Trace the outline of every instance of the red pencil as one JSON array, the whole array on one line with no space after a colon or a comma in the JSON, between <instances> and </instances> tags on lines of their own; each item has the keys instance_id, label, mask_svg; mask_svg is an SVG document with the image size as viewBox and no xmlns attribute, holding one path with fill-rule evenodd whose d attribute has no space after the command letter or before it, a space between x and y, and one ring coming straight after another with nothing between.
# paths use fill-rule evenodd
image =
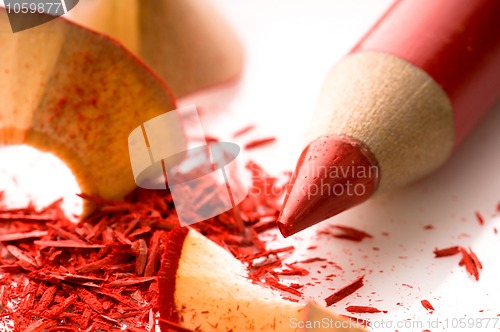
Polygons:
<instances>
[{"instance_id":1,"label":"red pencil","mask_svg":"<svg viewBox=\"0 0 500 332\"><path fill-rule=\"evenodd\" d=\"M443 164L500 95L500 0L405 0L396 2L357 45L328 75L321 94L307 145L299 159L278 223L281 232L286 237L335 215L366 200L375 193L402 186L431 172Z\"/></svg>"}]
</instances>

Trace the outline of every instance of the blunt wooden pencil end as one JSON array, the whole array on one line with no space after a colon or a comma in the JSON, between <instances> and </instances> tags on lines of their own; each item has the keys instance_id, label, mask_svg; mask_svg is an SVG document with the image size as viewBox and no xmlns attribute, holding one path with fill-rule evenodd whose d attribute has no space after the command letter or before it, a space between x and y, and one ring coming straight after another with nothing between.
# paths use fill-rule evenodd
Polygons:
<instances>
[{"instance_id":1,"label":"blunt wooden pencil end","mask_svg":"<svg viewBox=\"0 0 500 332\"><path fill-rule=\"evenodd\" d=\"M313 141L305 148L300 157L288 191L285 199L284 206L278 221L278 226L283 236L287 237L316 224L358 204L366 200L376 191L380 177L378 163L374 156L364 144L350 137L333 135L320 137Z\"/></svg>"}]
</instances>

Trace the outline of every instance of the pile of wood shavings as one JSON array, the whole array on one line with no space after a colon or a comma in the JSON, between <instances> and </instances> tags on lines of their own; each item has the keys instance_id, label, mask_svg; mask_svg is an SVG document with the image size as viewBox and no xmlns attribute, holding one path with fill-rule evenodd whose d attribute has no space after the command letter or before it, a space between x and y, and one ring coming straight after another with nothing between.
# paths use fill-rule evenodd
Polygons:
<instances>
[{"instance_id":1,"label":"pile of wood shavings","mask_svg":"<svg viewBox=\"0 0 500 332\"><path fill-rule=\"evenodd\" d=\"M31 205L25 208L11 209L2 206L2 195L0 195L0 327L5 330L26 331L109 331L126 329L130 331L153 331L156 325L158 290L156 277L169 230L180 226L169 191L155 191L138 189L123 201L111 201L85 195L81 197L91 201L99 207L91 217L76 224L71 222L65 217L60 200L41 210L37 210ZM267 280L267 286L300 296L299 286L286 286L279 283L278 275L307 275L307 271L292 264L283 265L279 257L280 252L293 251L293 247L267 251L266 243L259 239L259 233L274 227L280 208L281 195L258 195L257 192L282 193L288 179L282 181L266 174L260 166L250 162L247 167L252 173L252 187L262 190L251 190L247 198L236 208L209 220L193 225L195 229L231 252L234 256L249 264L252 277L256 280ZM255 264L256 259L271 259L272 264L265 263Z\"/></svg>"},{"instance_id":2,"label":"pile of wood shavings","mask_svg":"<svg viewBox=\"0 0 500 332\"><path fill-rule=\"evenodd\" d=\"M97 213L76 225L64 217L60 200L41 210L37 210L32 206L20 209L9 209L2 206L3 196L0 192L0 329L23 331L109 331L126 329L130 331L152 331L156 328L158 289L156 277L169 232L179 224L170 192L138 189L123 202L103 200L97 197L81 195L98 206ZM280 278L284 276L308 276L310 271L303 264L321 261L336 265L323 258L315 257L292 263L284 263L282 257L293 253L295 248L291 246L268 249L268 243L259 234L274 228L281 208L282 195L291 173L285 172L282 179L270 176L257 163L249 162L246 167L252 174L251 189L247 198L236 208L206 221L191 226L227 250L247 265L253 281L282 292L285 299L296 302L302 298L301 283L284 284ZM477 280L482 266L473 251L458 246L434 251L437 258L462 253L460 264ZM368 233L345 226L336 225L321 231L317 234L358 242L373 237ZM351 295L364 285L364 276L360 276L349 284L336 290L324 300L330 306ZM350 306L345 309L352 313L378 313L387 311L365 306Z\"/></svg>"},{"instance_id":3,"label":"pile of wood shavings","mask_svg":"<svg viewBox=\"0 0 500 332\"><path fill-rule=\"evenodd\" d=\"M105 201L94 197L83 197L93 201L100 206L99 211L89 219L76 224L69 221L64 215L59 200L38 212L32 205L22 209L0 209L1 246L0 269L2 275L0 293L0 323L3 328L19 331L79 331L109 331L126 327L131 331L153 330L155 308L158 295L156 276L158 270L167 232L178 224L177 218L172 211L173 205L169 194L162 194L152 191L138 191L124 202Z\"/></svg>"}]
</instances>

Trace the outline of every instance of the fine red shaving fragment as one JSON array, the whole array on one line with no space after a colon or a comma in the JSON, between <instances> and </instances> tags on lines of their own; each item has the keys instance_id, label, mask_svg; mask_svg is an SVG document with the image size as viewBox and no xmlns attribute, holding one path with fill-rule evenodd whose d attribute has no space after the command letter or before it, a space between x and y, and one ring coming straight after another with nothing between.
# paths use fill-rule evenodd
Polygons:
<instances>
[{"instance_id":1,"label":"fine red shaving fragment","mask_svg":"<svg viewBox=\"0 0 500 332\"><path fill-rule=\"evenodd\" d=\"M367 313L371 314L376 313L387 313L387 311L378 309L373 307L365 306L350 306L346 307L346 310L351 313Z\"/></svg>"},{"instance_id":2,"label":"fine red shaving fragment","mask_svg":"<svg viewBox=\"0 0 500 332\"><path fill-rule=\"evenodd\" d=\"M322 262L327 261L327 259L318 257L313 257L311 258L298 261L296 261L292 264L303 263L301 264L317 262Z\"/></svg>"},{"instance_id":3,"label":"fine red shaving fragment","mask_svg":"<svg viewBox=\"0 0 500 332\"><path fill-rule=\"evenodd\" d=\"M483 268L482 264L479 260L475 253L474 253L470 247L469 248L469 254L474 264L477 268L477 269L481 269Z\"/></svg>"},{"instance_id":4,"label":"fine red shaving fragment","mask_svg":"<svg viewBox=\"0 0 500 332\"><path fill-rule=\"evenodd\" d=\"M19 240L42 237L47 235L49 233L46 231L33 231L29 232L15 233L8 234L4 234L0 235L0 242L18 241Z\"/></svg>"},{"instance_id":5,"label":"fine red shaving fragment","mask_svg":"<svg viewBox=\"0 0 500 332\"><path fill-rule=\"evenodd\" d=\"M155 271L158 264L158 256L160 243L160 239L163 234L164 233L160 231L156 231L153 235L151 239L151 243L150 250L148 255L147 262L144 272L144 277L149 277L153 275Z\"/></svg>"},{"instance_id":6,"label":"fine red shaving fragment","mask_svg":"<svg viewBox=\"0 0 500 332\"><path fill-rule=\"evenodd\" d=\"M429 301L424 299L425 300L421 300L421 303L423 307L431 313L435 310L434 308Z\"/></svg>"},{"instance_id":7,"label":"fine red shaving fragment","mask_svg":"<svg viewBox=\"0 0 500 332\"><path fill-rule=\"evenodd\" d=\"M233 133L232 137L235 138L240 136L254 129L256 125L250 124Z\"/></svg>"},{"instance_id":8,"label":"fine red shaving fragment","mask_svg":"<svg viewBox=\"0 0 500 332\"><path fill-rule=\"evenodd\" d=\"M246 257L242 258L243 261L250 261L259 258L272 255L276 255L280 253L292 251L295 249L293 246L286 246L288 247L274 249L262 251L262 252L255 253Z\"/></svg>"},{"instance_id":9,"label":"fine red shaving fragment","mask_svg":"<svg viewBox=\"0 0 500 332\"><path fill-rule=\"evenodd\" d=\"M205 135L205 140L207 143L214 142L219 142L219 138L209 135Z\"/></svg>"},{"instance_id":10,"label":"fine red shaving fragment","mask_svg":"<svg viewBox=\"0 0 500 332\"><path fill-rule=\"evenodd\" d=\"M147 258L148 250L147 245L144 239L139 239L131 248L137 252L136 257L136 274L138 275L142 275L144 271L147 262Z\"/></svg>"},{"instance_id":11,"label":"fine red shaving fragment","mask_svg":"<svg viewBox=\"0 0 500 332\"><path fill-rule=\"evenodd\" d=\"M276 138L274 137L270 137L261 139L254 140L249 142L244 145L244 148L248 150L251 149L259 147L276 141Z\"/></svg>"},{"instance_id":12,"label":"fine red shaving fragment","mask_svg":"<svg viewBox=\"0 0 500 332\"><path fill-rule=\"evenodd\" d=\"M269 274L276 278L277 278L278 274L277 275L276 269L281 267L283 265L282 264L281 260L277 259L273 261L268 261L258 266L252 265L251 267L250 265L251 271L249 275L250 279L254 281L256 283L258 283L262 281L263 277Z\"/></svg>"},{"instance_id":13,"label":"fine red shaving fragment","mask_svg":"<svg viewBox=\"0 0 500 332\"><path fill-rule=\"evenodd\" d=\"M37 241L34 241L34 244L44 247L65 248L78 248L85 249L83 248L92 249L97 249L105 247L104 245L100 244L88 244L81 241L67 240L48 241L46 240L41 240Z\"/></svg>"},{"instance_id":14,"label":"fine red shaving fragment","mask_svg":"<svg viewBox=\"0 0 500 332\"><path fill-rule=\"evenodd\" d=\"M24 211L20 210L19 212L14 214L12 213L4 213L0 214L0 221L3 222L33 222L38 223L38 222L42 223L51 222L56 222L59 220L55 217L52 217L44 215L24 215ZM29 208L27 208L25 213L29 213L31 212Z\"/></svg>"},{"instance_id":15,"label":"fine red shaving fragment","mask_svg":"<svg viewBox=\"0 0 500 332\"><path fill-rule=\"evenodd\" d=\"M470 253L467 252L465 248L461 247L460 250L462 255L462 259L466 269L468 273L472 275L475 279L475 280L479 280L479 272L478 270L479 268L474 261L471 256Z\"/></svg>"},{"instance_id":16,"label":"fine red shaving fragment","mask_svg":"<svg viewBox=\"0 0 500 332\"><path fill-rule=\"evenodd\" d=\"M475 212L475 216L477 220L480 225L484 225L484 219L482 215L477 211Z\"/></svg>"},{"instance_id":17,"label":"fine red shaving fragment","mask_svg":"<svg viewBox=\"0 0 500 332\"><path fill-rule=\"evenodd\" d=\"M298 303L299 301L300 300L295 298L289 297L285 297L287 296L283 297L282 298L288 301Z\"/></svg>"},{"instance_id":18,"label":"fine red shaving fragment","mask_svg":"<svg viewBox=\"0 0 500 332\"><path fill-rule=\"evenodd\" d=\"M334 225L330 227L333 228L341 232L331 232L327 230L320 231L319 233L321 234L325 234L330 235L336 238L345 239L357 242L361 242L363 239L368 238L373 238L373 236L365 232L351 227L340 225Z\"/></svg>"},{"instance_id":19,"label":"fine red shaving fragment","mask_svg":"<svg viewBox=\"0 0 500 332\"><path fill-rule=\"evenodd\" d=\"M477 281L479 278L479 271L483 268L482 264L475 253L473 252L471 248L467 249L459 246L448 247L450 248L439 249L435 249L434 252L436 258L440 257L451 256L461 253L461 259L459 262L459 266L465 266L467 272L473 276Z\"/></svg>"},{"instance_id":20,"label":"fine red shaving fragment","mask_svg":"<svg viewBox=\"0 0 500 332\"><path fill-rule=\"evenodd\" d=\"M277 289L287 292L300 297L301 295L302 297L302 292L298 291L296 288L282 284L277 280L271 277L269 277L265 279L265 283L270 286L272 286Z\"/></svg>"},{"instance_id":21,"label":"fine red shaving fragment","mask_svg":"<svg viewBox=\"0 0 500 332\"><path fill-rule=\"evenodd\" d=\"M287 267L287 269L283 269L282 271L275 273L278 275L289 275L304 276L309 275L309 271L303 268L301 268L292 264L285 264Z\"/></svg>"},{"instance_id":22,"label":"fine red shaving fragment","mask_svg":"<svg viewBox=\"0 0 500 332\"><path fill-rule=\"evenodd\" d=\"M437 249L437 247L433 252L436 258L450 256L458 254L460 251L460 247L458 246L455 246L446 248L441 249Z\"/></svg>"},{"instance_id":23,"label":"fine red shaving fragment","mask_svg":"<svg viewBox=\"0 0 500 332\"><path fill-rule=\"evenodd\" d=\"M364 275L360 277L359 277L349 284L336 291L336 292L329 296L325 299L326 305L327 307L332 305L338 302L348 296L352 294L362 287L364 284Z\"/></svg>"}]
</instances>

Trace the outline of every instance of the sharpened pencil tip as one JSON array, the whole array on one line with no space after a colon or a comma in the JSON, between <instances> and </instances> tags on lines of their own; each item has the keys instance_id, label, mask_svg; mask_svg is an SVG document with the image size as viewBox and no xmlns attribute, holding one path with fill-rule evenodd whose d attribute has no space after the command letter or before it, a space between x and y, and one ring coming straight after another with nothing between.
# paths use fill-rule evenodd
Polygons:
<instances>
[{"instance_id":1,"label":"sharpened pencil tip","mask_svg":"<svg viewBox=\"0 0 500 332\"><path fill-rule=\"evenodd\" d=\"M288 237L300 231L338 214L366 200L376 191L380 178L378 162L371 152L362 142L347 136L332 136L319 137L308 145L301 154L286 194L282 211L278 219L278 226L283 236Z\"/></svg>"}]
</instances>

